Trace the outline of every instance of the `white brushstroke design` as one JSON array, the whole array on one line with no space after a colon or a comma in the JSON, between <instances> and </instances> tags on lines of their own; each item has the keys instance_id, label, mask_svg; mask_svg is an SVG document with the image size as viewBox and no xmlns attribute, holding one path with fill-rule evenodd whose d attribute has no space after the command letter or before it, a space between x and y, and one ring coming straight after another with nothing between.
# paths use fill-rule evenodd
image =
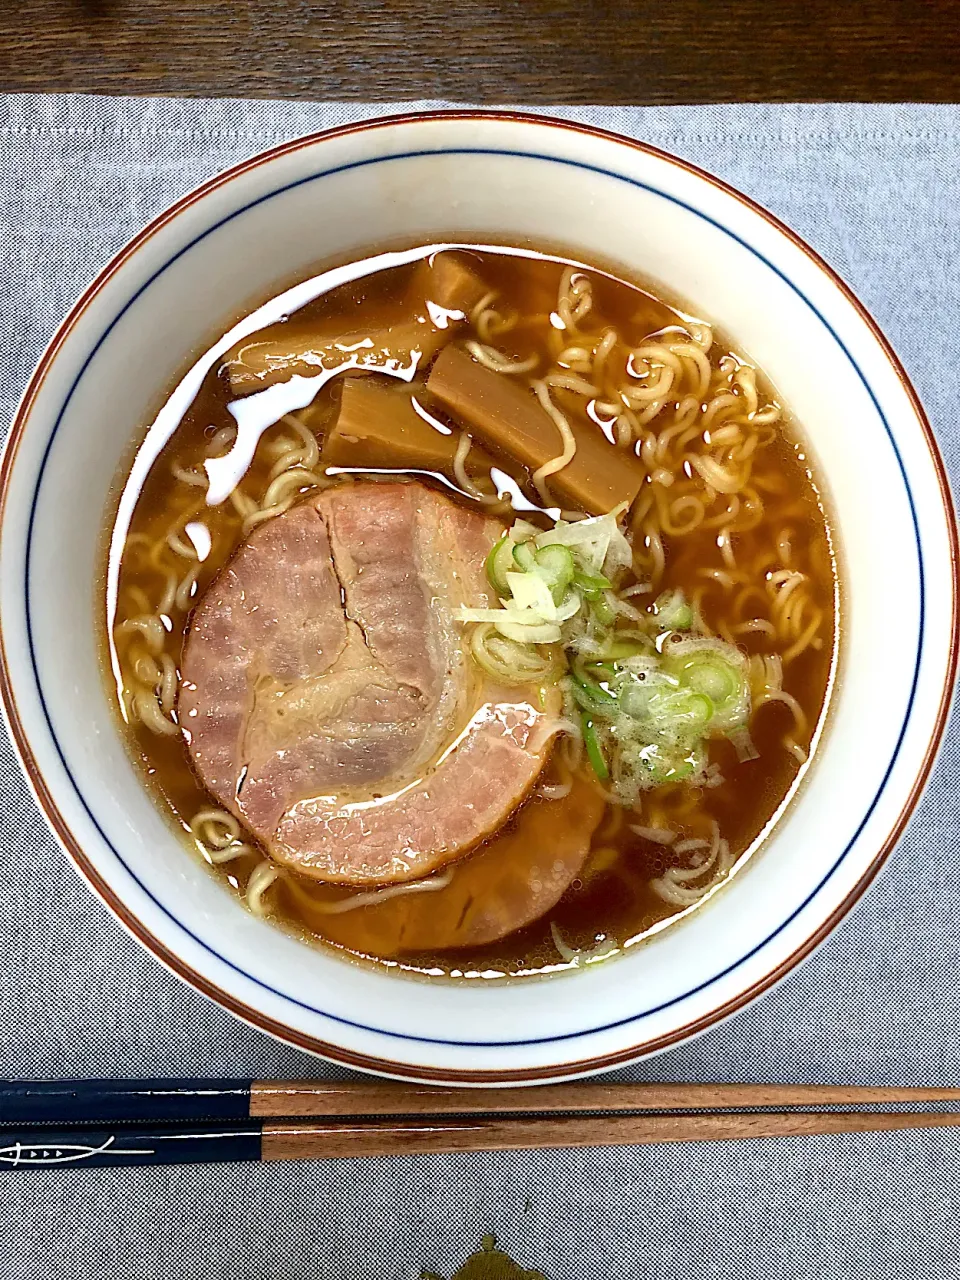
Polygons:
<instances>
[{"instance_id":1,"label":"white brushstroke design","mask_svg":"<svg viewBox=\"0 0 960 1280\"><path fill-rule=\"evenodd\" d=\"M42 1144L36 1143L25 1145L19 1142L0 1148L0 1163L12 1166L53 1166L83 1161L108 1152L117 1156L148 1156L156 1154L153 1149L123 1149L115 1146L116 1136L111 1134L100 1146L57 1143Z\"/></svg>"}]
</instances>

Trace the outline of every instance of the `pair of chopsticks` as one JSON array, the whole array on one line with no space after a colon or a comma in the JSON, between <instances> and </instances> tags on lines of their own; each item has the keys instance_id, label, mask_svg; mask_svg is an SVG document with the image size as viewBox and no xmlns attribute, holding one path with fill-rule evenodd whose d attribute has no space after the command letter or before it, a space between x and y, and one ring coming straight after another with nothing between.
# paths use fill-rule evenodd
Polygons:
<instances>
[{"instance_id":1,"label":"pair of chopsticks","mask_svg":"<svg viewBox=\"0 0 960 1280\"><path fill-rule=\"evenodd\" d=\"M450 1089L375 1081L93 1080L58 1082L0 1082L0 1167L122 1166L224 1161L252 1161L544 1148L564 1148L865 1132L960 1126L960 1111L894 1110L924 1103L960 1103L960 1089L760 1085L572 1083L523 1089Z\"/></svg>"}]
</instances>

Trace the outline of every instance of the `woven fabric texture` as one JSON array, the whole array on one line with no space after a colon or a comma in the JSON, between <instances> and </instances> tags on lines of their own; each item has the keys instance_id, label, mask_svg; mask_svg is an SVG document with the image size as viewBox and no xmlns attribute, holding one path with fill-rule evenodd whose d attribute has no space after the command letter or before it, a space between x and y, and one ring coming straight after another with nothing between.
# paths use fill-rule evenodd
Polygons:
<instances>
[{"instance_id":1,"label":"woven fabric texture","mask_svg":"<svg viewBox=\"0 0 960 1280\"><path fill-rule=\"evenodd\" d=\"M0 1280L72 1277L80 1274L189 1280L416 1277L423 1266L448 1275L489 1229L520 1261L558 1280L797 1278L960 1276L960 1131L633 1149L136 1171L0 1172ZM557 109L563 114L642 138L698 162L761 201L805 236L848 280L893 340L927 407L955 484L960 478L958 336L960 322L960 107L823 105ZM960 1081L960 729L955 719L928 792L881 880L813 958L749 1010L690 1044L621 1073L624 1078L942 1084ZM299 133L394 110L391 106L0 96L0 418L4 431L42 346L82 286L147 220L198 182L258 150ZM129 939L75 875L38 816L5 736L0 738L0 1077L155 1075L317 1076L343 1074L245 1026L179 983Z\"/></svg>"}]
</instances>

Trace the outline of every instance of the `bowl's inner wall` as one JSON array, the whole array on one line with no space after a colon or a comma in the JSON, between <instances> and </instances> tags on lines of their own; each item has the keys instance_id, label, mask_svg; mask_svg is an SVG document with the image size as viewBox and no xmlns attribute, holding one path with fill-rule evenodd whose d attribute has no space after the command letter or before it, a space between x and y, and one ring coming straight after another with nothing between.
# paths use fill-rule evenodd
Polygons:
<instances>
[{"instance_id":1,"label":"bowl's inner wall","mask_svg":"<svg viewBox=\"0 0 960 1280\"><path fill-rule=\"evenodd\" d=\"M176 949L241 997L314 1033L372 1043L363 1027L445 1041L502 1042L569 1036L661 1006L642 1027L656 1032L676 1019L673 1004L727 970L714 992L733 992L741 978L730 967L759 947L821 883L869 810L895 750L907 707L918 639L919 573L912 518L895 449L863 380L891 378L876 348L863 336L859 370L794 286L720 226L651 189L554 161L492 154L441 154L383 161L305 181L221 221L251 199L324 166L319 155L261 169L194 207L150 241L95 299L58 370L47 379L30 426L55 433L35 503L28 587L34 652L49 721L70 775L114 852L99 849L79 805L68 815L102 872L141 916L176 940ZM402 985L300 944L241 911L182 846L146 792L121 742L101 673L102 599L94 589L118 466L169 385L234 316L324 260L399 242L459 240L566 242L579 258L622 262L625 273L663 281L669 294L687 299L696 313L719 323L773 381L804 429L842 541L844 666L827 732L800 794L773 838L730 886L690 920L667 930L623 960L565 980L563 1001L537 984ZM837 305L813 264L791 249L794 284ZM701 183L648 164L652 187L662 178L696 206L707 199ZM42 769L63 778L52 743L37 749ZM892 634L905 679L889 681ZM733 200L710 209L733 224L740 215ZM39 438L23 450L23 468L39 465ZM764 226L750 213L744 233L762 241ZM97 349L73 388L69 370ZM474 1061L475 1051L449 1049L449 1061ZM216 230L178 254L186 243L216 223ZM786 252L771 231L770 251ZM397 1054L419 1053L397 1042Z\"/></svg>"}]
</instances>

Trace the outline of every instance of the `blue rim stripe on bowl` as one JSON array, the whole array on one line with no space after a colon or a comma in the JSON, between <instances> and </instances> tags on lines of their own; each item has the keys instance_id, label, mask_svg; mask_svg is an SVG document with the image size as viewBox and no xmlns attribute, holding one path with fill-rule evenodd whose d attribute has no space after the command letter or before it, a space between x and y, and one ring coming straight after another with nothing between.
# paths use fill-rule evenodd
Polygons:
<instances>
[{"instance_id":1,"label":"blue rim stripe on bowl","mask_svg":"<svg viewBox=\"0 0 960 1280\"><path fill-rule=\"evenodd\" d=\"M641 180L599 166L548 154L505 149L464 147L417 150L352 162L297 179L262 195L212 224L164 262L120 309L92 347L64 399L43 452L31 504L26 547L24 593L29 654L37 694L52 741L66 775L84 811L110 851L141 891L172 924L203 950L238 975L276 997L315 1016L371 1034L407 1042L476 1049L525 1047L573 1040L621 1028L675 1006L716 983L751 959L789 926L817 896L839 869L878 805L899 756L913 711L925 640L925 578L922 545L914 498L897 442L872 387L843 340L816 305L787 274L750 243L721 222L675 196ZM239 967L191 931L145 886L108 838L76 782L55 731L39 677L35 651L30 608L30 565L38 495L51 449L71 399L92 360L123 316L165 270L213 232L255 207L290 190L335 175L393 161L455 155L481 155L539 161L583 170L640 188L691 213L729 237L768 267L806 304L840 348L868 394L885 429L901 473L913 523L919 574L920 600L917 650L906 711L893 753L878 790L854 832L835 862L803 902L756 946L715 975L678 996L614 1022L559 1035L519 1040L487 1040L465 1041L414 1035L376 1027L327 1012L277 989Z\"/></svg>"}]
</instances>

